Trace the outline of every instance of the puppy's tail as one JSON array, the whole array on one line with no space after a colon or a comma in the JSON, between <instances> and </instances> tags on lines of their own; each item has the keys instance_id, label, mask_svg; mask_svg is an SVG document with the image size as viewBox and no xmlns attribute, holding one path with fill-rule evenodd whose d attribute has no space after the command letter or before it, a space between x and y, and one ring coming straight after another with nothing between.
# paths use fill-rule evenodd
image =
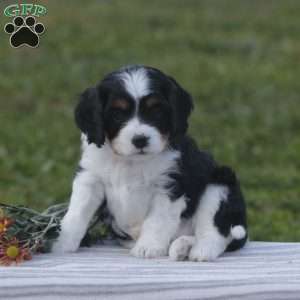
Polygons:
<instances>
[{"instance_id":1,"label":"puppy's tail","mask_svg":"<svg viewBox=\"0 0 300 300\"><path fill-rule=\"evenodd\" d=\"M246 231L244 227L245 226L239 225L234 225L236 226L232 226L230 230L230 235L231 233L232 238L239 240L244 239L246 236Z\"/></svg>"}]
</instances>

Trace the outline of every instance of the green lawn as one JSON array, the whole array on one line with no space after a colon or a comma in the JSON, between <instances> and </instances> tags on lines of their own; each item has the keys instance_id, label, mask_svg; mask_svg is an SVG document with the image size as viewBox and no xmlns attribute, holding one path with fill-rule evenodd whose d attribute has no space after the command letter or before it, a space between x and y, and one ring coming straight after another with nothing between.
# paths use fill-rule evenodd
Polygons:
<instances>
[{"instance_id":1,"label":"green lawn","mask_svg":"<svg viewBox=\"0 0 300 300\"><path fill-rule=\"evenodd\" d=\"M257 240L300 241L300 90L300 1L212 1L181 0L147 1L123 1L95 0L83 2L78 0L66 1L38 1L45 4L49 13L39 19L47 26L38 49L23 48L14 50L9 46L7 33L0 33L0 202L29 205L39 209L68 199L73 175L79 155L79 133L74 124L73 111L78 95L84 88L97 82L106 73L125 64L140 63L157 67L172 75L193 95L196 105L191 121L190 132L203 148L213 152L217 160L233 166L239 174L247 201L251 238ZM10 20L2 15L0 27ZM1 10L12 1L1 1Z\"/></svg>"}]
</instances>

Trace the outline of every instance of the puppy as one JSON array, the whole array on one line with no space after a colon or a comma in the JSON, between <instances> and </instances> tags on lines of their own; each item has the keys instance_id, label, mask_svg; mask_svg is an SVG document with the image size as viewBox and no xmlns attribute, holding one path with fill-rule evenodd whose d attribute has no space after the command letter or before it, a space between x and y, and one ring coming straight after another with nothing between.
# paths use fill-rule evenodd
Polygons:
<instances>
[{"instance_id":1,"label":"puppy","mask_svg":"<svg viewBox=\"0 0 300 300\"><path fill-rule=\"evenodd\" d=\"M53 246L53 252L72 252L77 250L92 218L99 207L107 209L112 218L111 227L123 244L130 248L131 254L137 257L152 258L169 255L172 260L212 261L225 251L232 251L242 247L247 239L246 209L238 181L231 168L219 166L209 154L198 149L194 141L187 136L188 118L193 107L191 96L171 77L154 68L143 66L129 66L108 74L99 84L84 91L75 112L76 123L82 133L82 153L79 165L79 170L73 182L73 189L68 211L62 220L60 236Z\"/></svg>"}]
</instances>

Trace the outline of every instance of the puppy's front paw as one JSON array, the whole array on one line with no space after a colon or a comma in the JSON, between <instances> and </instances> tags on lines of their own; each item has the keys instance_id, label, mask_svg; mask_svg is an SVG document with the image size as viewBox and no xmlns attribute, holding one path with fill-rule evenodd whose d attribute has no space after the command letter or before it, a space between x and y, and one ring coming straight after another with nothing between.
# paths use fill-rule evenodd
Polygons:
<instances>
[{"instance_id":1,"label":"puppy's front paw","mask_svg":"<svg viewBox=\"0 0 300 300\"><path fill-rule=\"evenodd\" d=\"M67 253L76 252L79 246L78 243L76 243L73 241L64 240L60 238L53 244L51 251L53 253L61 254L63 253Z\"/></svg>"},{"instance_id":2,"label":"puppy's front paw","mask_svg":"<svg viewBox=\"0 0 300 300\"><path fill-rule=\"evenodd\" d=\"M167 248L158 245L145 243L141 242L137 242L135 246L132 249L130 253L134 256L136 257L145 258L155 258L168 255L167 254Z\"/></svg>"},{"instance_id":3,"label":"puppy's front paw","mask_svg":"<svg viewBox=\"0 0 300 300\"><path fill-rule=\"evenodd\" d=\"M192 248L189 255L189 260L194 261L213 261L225 251L226 244L223 242L212 239L200 239L202 240L198 240Z\"/></svg>"},{"instance_id":4,"label":"puppy's front paw","mask_svg":"<svg viewBox=\"0 0 300 300\"><path fill-rule=\"evenodd\" d=\"M171 260L178 261L184 260L189 254L191 247L194 245L195 241L195 237L193 236L181 236L179 237L171 243L171 245L169 249L169 256Z\"/></svg>"}]
</instances>

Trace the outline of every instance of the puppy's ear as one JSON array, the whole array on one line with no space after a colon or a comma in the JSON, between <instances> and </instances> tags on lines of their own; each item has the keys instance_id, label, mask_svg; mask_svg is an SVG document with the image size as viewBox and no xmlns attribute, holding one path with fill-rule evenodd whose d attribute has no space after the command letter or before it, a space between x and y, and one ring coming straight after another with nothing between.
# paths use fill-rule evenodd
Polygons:
<instances>
[{"instance_id":1,"label":"puppy's ear","mask_svg":"<svg viewBox=\"0 0 300 300\"><path fill-rule=\"evenodd\" d=\"M175 140L183 136L187 132L188 126L188 118L193 108L193 102L192 98L189 93L182 88L172 77L168 77L171 82L170 101L172 109L173 136Z\"/></svg>"},{"instance_id":2,"label":"puppy's ear","mask_svg":"<svg viewBox=\"0 0 300 300\"><path fill-rule=\"evenodd\" d=\"M79 102L75 110L75 121L78 127L81 131L87 135L88 142L96 144L100 148L104 143L105 138L103 126L103 102L100 98L97 88L93 87L87 89L81 94Z\"/></svg>"}]
</instances>

